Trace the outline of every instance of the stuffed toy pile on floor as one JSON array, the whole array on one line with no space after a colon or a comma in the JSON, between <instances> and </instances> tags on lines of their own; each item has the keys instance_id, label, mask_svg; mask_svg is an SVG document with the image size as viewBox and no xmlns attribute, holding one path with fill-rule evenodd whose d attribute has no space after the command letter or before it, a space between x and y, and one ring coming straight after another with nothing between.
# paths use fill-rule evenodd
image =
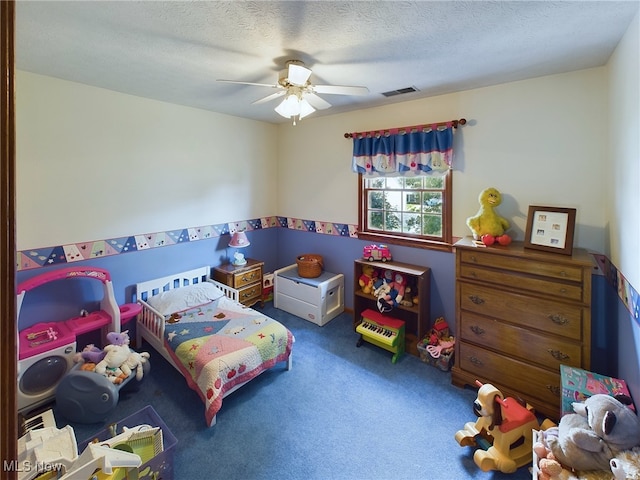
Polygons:
<instances>
[{"instance_id":1,"label":"stuffed toy pile on floor","mask_svg":"<svg viewBox=\"0 0 640 480\"><path fill-rule=\"evenodd\" d=\"M537 467L539 480L640 480L640 419L630 407L631 399L626 396L611 396L603 394L596 394L582 402L573 403L574 413L565 415L561 419L559 425L540 432L538 440L534 444L534 452L538 461Z\"/></svg>"}]
</instances>

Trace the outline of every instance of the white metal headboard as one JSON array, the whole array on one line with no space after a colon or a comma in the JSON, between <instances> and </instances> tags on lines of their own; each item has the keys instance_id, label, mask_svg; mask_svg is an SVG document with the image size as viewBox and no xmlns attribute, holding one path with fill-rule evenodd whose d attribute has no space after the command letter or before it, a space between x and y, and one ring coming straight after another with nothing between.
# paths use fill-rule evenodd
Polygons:
<instances>
[{"instance_id":1,"label":"white metal headboard","mask_svg":"<svg viewBox=\"0 0 640 480\"><path fill-rule=\"evenodd\" d=\"M178 273L160 278L147 281L136 284L136 288L133 301L141 300L145 301L149 298L162 292L206 281L210 278L211 267L207 266L203 266L189 271Z\"/></svg>"}]
</instances>

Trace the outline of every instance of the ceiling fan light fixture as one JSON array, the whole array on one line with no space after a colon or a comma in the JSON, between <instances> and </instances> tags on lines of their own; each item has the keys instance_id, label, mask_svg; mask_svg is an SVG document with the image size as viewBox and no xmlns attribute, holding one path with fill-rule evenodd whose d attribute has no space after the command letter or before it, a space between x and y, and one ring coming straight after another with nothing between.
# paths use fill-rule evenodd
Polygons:
<instances>
[{"instance_id":1,"label":"ceiling fan light fixture","mask_svg":"<svg viewBox=\"0 0 640 480\"><path fill-rule=\"evenodd\" d=\"M277 113L286 118L290 118L300 114L300 101L296 95L292 94L288 94L285 98L275 109Z\"/></svg>"},{"instance_id":2,"label":"ceiling fan light fixture","mask_svg":"<svg viewBox=\"0 0 640 480\"><path fill-rule=\"evenodd\" d=\"M311 70L297 63L289 63L288 68L288 74L287 76L288 82L294 85L305 86L312 72Z\"/></svg>"},{"instance_id":3,"label":"ceiling fan light fixture","mask_svg":"<svg viewBox=\"0 0 640 480\"><path fill-rule=\"evenodd\" d=\"M302 98L300 102L300 110L299 117L300 119L304 118L317 110L304 98Z\"/></svg>"}]
</instances>

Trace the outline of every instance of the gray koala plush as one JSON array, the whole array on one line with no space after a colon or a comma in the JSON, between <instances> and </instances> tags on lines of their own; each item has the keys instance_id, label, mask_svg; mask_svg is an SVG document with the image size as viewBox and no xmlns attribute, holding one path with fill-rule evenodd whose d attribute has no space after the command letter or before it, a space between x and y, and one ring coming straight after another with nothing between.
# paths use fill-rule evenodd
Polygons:
<instances>
[{"instance_id":1,"label":"gray koala plush","mask_svg":"<svg viewBox=\"0 0 640 480\"><path fill-rule=\"evenodd\" d=\"M640 445L640 418L627 405L631 403L631 398L623 396L615 397L603 394L597 394L588 398L583 402L577 402L573 403L574 414L563 415L557 428L549 429L546 433L547 444L551 451L558 461L564 465L581 471L592 470L603 470L610 471L609 461L623 451Z\"/></svg>"}]
</instances>

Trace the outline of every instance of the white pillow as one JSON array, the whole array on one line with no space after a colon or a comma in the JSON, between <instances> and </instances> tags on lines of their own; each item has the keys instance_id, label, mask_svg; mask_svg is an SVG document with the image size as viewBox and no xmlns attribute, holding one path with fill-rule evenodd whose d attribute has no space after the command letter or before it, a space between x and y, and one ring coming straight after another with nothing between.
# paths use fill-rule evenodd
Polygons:
<instances>
[{"instance_id":1,"label":"white pillow","mask_svg":"<svg viewBox=\"0 0 640 480\"><path fill-rule=\"evenodd\" d=\"M224 292L209 281L200 283L174 289L160 293L147 299L147 303L163 315L166 316L208 303L224 296Z\"/></svg>"}]
</instances>

